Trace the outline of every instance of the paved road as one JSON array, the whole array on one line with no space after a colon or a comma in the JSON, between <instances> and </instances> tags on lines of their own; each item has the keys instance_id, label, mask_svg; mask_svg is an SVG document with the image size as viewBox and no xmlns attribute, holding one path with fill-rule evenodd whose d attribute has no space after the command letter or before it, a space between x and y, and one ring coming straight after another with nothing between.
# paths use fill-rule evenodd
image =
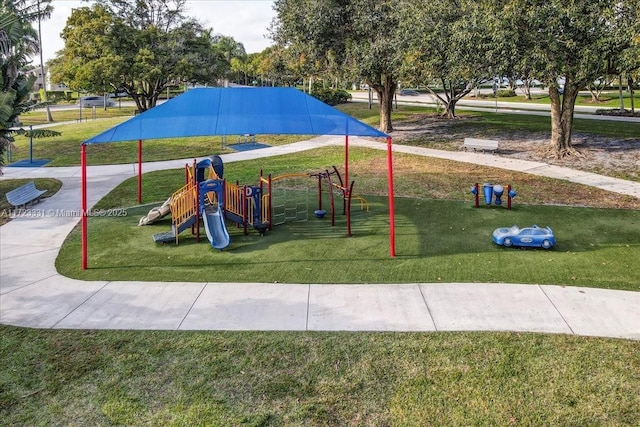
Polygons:
<instances>
[{"instance_id":1,"label":"paved road","mask_svg":"<svg viewBox=\"0 0 640 427\"><path fill-rule=\"evenodd\" d=\"M430 331L526 331L640 339L640 292L543 285L460 283L436 284L334 285L250 283L189 283L82 281L67 278L57 273L54 263L63 241L77 223L78 216L45 215L17 218L0 228L0 323L42 328L217 330ZM396 151L482 164L565 179L640 197L640 184L538 163L522 161L475 153L450 152L395 146ZM57 194L34 207L40 212L72 211L80 206L80 170L76 167L61 168L5 168L5 179L16 178L55 177L62 180L64 186ZM90 167L88 173L90 207L122 181L136 174L135 164ZM322 137L285 146L221 156L226 163L245 159L284 154L335 144L343 145L343 138ZM181 167L190 160L144 163L144 172ZM385 150L387 145L358 138L350 138L350 144Z\"/></svg>"},{"instance_id":2,"label":"paved road","mask_svg":"<svg viewBox=\"0 0 640 427\"><path fill-rule=\"evenodd\" d=\"M466 98L459 101L456 105L456 110L495 112L506 112L514 114L536 115L550 117L550 106L545 104L536 104L532 103L496 101L495 99L472 99ZM595 111L603 107L596 107L577 105L575 108L574 118L624 122L629 122L640 123L640 117L623 117L599 115L595 115ZM397 101L399 105L417 105L435 107L438 105L436 98L432 95L428 94L422 94L418 95L397 95ZM355 91L351 93L353 102L368 102L368 93L364 91ZM374 94L374 103L378 103Z\"/></svg>"}]
</instances>

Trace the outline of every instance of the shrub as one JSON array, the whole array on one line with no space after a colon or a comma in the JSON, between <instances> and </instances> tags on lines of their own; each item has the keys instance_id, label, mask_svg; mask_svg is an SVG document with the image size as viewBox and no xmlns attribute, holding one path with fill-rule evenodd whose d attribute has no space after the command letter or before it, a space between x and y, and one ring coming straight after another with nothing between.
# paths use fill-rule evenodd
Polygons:
<instances>
[{"instance_id":1,"label":"shrub","mask_svg":"<svg viewBox=\"0 0 640 427\"><path fill-rule=\"evenodd\" d=\"M312 95L318 99L324 102L329 105L333 106L344 103L348 102L352 97L350 93L342 89L321 88L317 88Z\"/></svg>"},{"instance_id":2,"label":"shrub","mask_svg":"<svg viewBox=\"0 0 640 427\"><path fill-rule=\"evenodd\" d=\"M640 112L635 112L635 114L631 111L626 109L621 111L620 109L597 109L595 113L597 115L619 116L626 117L640 117Z\"/></svg>"},{"instance_id":3,"label":"shrub","mask_svg":"<svg viewBox=\"0 0 640 427\"><path fill-rule=\"evenodd\" d=\"M516 95L515 91L511 89L503 89L497 91L497 96L500 97L515 97Z\"/></svg>"}]
</instances>

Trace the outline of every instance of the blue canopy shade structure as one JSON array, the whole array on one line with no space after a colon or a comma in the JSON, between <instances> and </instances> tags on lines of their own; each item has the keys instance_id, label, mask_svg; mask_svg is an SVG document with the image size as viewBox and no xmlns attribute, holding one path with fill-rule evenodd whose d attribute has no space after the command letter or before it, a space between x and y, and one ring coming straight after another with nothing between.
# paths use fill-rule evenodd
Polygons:
<instances>
[{"instance_id":1,"label":"blue canopy shade structure","mask_svg":"<svg viewBox=\"0 0 640 427\"><path fill-rule=\"evenodd\" d=\"M388 137L388 135L294 88L200 88L191 90L85 141L86 144L182 137L218 135L269 134L343 135L377 137Z\"/></svg>"},{"instance_id":2,"label":"blue canopy shade structure","mask_svg":"<svg viewBox=\"0 0 640 427\"><path fill-rule=\"evenodd\" d=\"M203 88L193 89L84 141L81 147L82 185L82 268L87 269L87 238L86 145L127 141L138 141L138 201L141 202L142 175L142 140L221 135L269 134L330 135L345 135L345 180L348 186L348 136L386 138L389 183L390 243L391 256L395 256L392 158L391 139L388 135L294 88L263 88L244 87L240 88Z\"/></svg>"}]
</instances>

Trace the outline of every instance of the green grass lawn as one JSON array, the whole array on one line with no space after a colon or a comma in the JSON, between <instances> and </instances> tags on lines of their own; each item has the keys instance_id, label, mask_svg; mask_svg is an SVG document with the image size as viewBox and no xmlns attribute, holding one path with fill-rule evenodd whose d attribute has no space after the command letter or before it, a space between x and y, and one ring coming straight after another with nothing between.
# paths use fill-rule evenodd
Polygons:
<instances>
[{"instance_id":1,"label":"green grass lawn","mask_svg":"<svg viewBox=\"0 0 640 427\"><path fill-rule=\"evenodd\" d=\"M62 134L58 136L33 140L33 158L51 160L46 167L75 166L80 165L80 145L87 139L131 117L120 116L57 126L54 129ZM218 136L187 138L171 138L159 140L149 140L143 142L143 162L207 156L213 153L220 153L233 152L227 145L237 142L237 138L229 137L224 149L222 138ZM95 144L87 146L87 162L89 166L96 165L130 163L137 163L137 142L123 142L108 144ZM17 150L13 150L11 158L13 162L29 158L30 154L29 147L30 143L29 138L18 136L15 143ZM259 141L271 145L279 145L297 141L305 136L294 135L262 135Z\"/></svg>"},{"instance_id":2,"label":"green grass lawn","mask_svg":"<svg viewBox=\"0 0 640 427\"><path fill-rule=\"evenodd\" d=\"M563 190L554 186L555 181L528 176L529 181L520 188L517 175L511 174L519 194L514 200L512 211L497 206L474 208L472 195L468 193L473 175L466 166L447 161L438 166L449 171L447 179L435 179L437 164L421 157L404 155L398 158L396 212L396 259L389 256L388 211L384 185L384 151L354 149L351 157L355 191L368 199L370 209L367 213L354 204L352 219L353 238L346 237L345 217L337 214L336 227L331 227L328 219L316 220L312 213L317 206L316 181L308 179L309 221L280 224L263 238L255 231L246 236L231 223L227 224L233 244L222 252L211 249L203 233L200 243L189 232L182 234L179 246L153 244L153 234L170 230L172 222L168 218L147 227L137 227L138 221L153 205L129 208L125 217L92 217L89 221L89 270L80 270L80 235L74 231L61 250L56 266L62 274L86 280L153 280L182 281L195 276L217 281L241 282L334 283L492 282L557 284L640 290L640 270L631 268L640 255L640 210L574 207L551 204L565 192L578 194L588 189L570 184ZM343 155L339 146L292 155L226 164L226 179L252 184L257 182L257 171L263 169L276 175L292 172L292 164L301 172L324 169ZM494 228L515 225L552 226L559 243L552 251L509 249L492 244L491 235ZM175 170L146 174L147 202L155 200L160 204L183 183L183 171ZM134 205L136 179L129 179L96 206L103 209ZM497 172L485 167L487 175ZM328 206L325 190L324 207Z\"/></svg>"},{"instance_id":3,"label":"green grass lawn","mask_svg":"<svg viewBox=\"0 0 640 427\"><path fill-rule=\"evenodd\" d=\"M490 138L510 132L525 132L538 135L542 138L550 136L550 120L546 117L484 112L462 112L458 115L463 119L443 122L444 133L438 133L402 143L441 149L455 149L449 142L457 138L460 142L467 136ZM114 116L119 109L109 109L110 116L96 120L91 120L79 123L56 126L55 130L61 132L62 136L33 140L33 158L53 160L46 166L78 166L80 161L80 144L87 139L131 117L127 111L121 111L121 116ZM168 139L143 141L143 161L168 160L182 158L202 157L214 153L218 154L232 151L223 148L221 136L184 139ZM126 163L133 163L137 161L137 145L134 141L109 144L99 144L88 146L87 153L88 165ZM636 139L640 133L640 123L626 123L622 126L616 122L594 120L574 119L574 133L590 134L618 138L627 138ZM368 109L364 103L347 103L339 106L339 109L375 127L379 124L379 113L377 109ZM434 113L433 109L415 106L400 106L392 112L394 123L411 120L418 115ZM292 135L257 135L258 141L271 145L281 145L308 138L308 136ZM29 139L18 136L16 140L17 151L12 152L12 162L29 158ZM228 137L227 144L237 142L237 137ZM42 112L31 120L35 122L42 120ZM28 121L21 115L23 122Z\"/></svg>"},{"instance_id":4,"label":"green grass lawn","mask_svg":"<svg viewBox=\"0 0 640 427\"><path fill-rule=\"evenodd\" d=\"M516 426L637 426L640 419L640 341L522 333L375 333L100 331L39 330L0 325L0 425L289 426L455 426L459 425ZM166 220L150 227L136 227L139 218L182 185L183 170L145 173L143 206L136 206L136 180L127 180L99 203L97 208L128 207L126 217L105 218L93 217L89 220L89 270L80 271L79 231L72 232L61 250L56 265L63 274L89 279L124 280L227 280L370 283L416 281L496 281L593 286L638 290L640 275L636 266L640 253L640 200L562 181L479 166L399 154L395 155L397 258L388 258L388 224L384 151L352 149L351 177L356 180L355 191L369 200L370 212L354 209L353 237L347 238L343 217L331 228L327 219L280 225L261 239L255 231L246 236L228 224L233 241L227 251L213 251L204 237L199 244L186 232L179 246L153 244L151 234L170 229ZM266 173L311 172L342 164L342 149L328 148L303 153L224 165L226 178L254 184L261 167ZM515 224L551 225L557 233L559 247L550 251L497 248L489 236L495 227ZM513 185L518 192L512 211L496 207L473 208L470 185L489 181ZM36 157L57 158L59 164L78 164L79 142L107 127L105 121L71 141L60 140ZM135 144L113 144L115 152L107 155L96 145L89 148L90 165L104 160L135 161ZM217 141L205 141L170 158L195 156L201 150L209 152ZM360 108L356 112L363 120L375 125L377 112ZM520 123L528 130L545 126L535 120ZM409 108L393 113L406 119L416 112ZM0 182L2 192L14 187L14 180ZM605 132L628 134L629 130L613 127ZM499 122L486 124L488 130L500 130ZM584 124L595 132L602 122ZM505 127L518 116L503 116Z\"/></svg>"},{"instance_id":5,"label":"green grass lawn","mask_svg":"<svg viewBox=\"0 0 640 427\"><path fill-rule=\"evenodd\" d=\"M95 111L91 108L83 108L82 112L76 103L75 109L69 109L61 110L51 109L51 113L54 123L58 122L77 121L92 121L98 119L121 117L133 117L135 109L134 107L124 107L120 108L116 107L107 108L106 110L102 108L96 108ZM22 126L37 125L47 124L46 112L45 108L36 110L21 114L20 119Z\"/></svg>"},{"instance_id":6,"label":"green grass lawn","mask_svg":"<svg viewBox=\"0 0 640 427\"><path fill-rule=\"evenodd\" d=\"M346 333L90 331L36 330L0 326L0 359L0 415L4 425L197 426L455 426L462 425L515 426L637 426L640 419L640 341L517 333Z\"/></svg>"},{"instance_id":7,"label":"green grass lawn","mask_svg":"<svg viewBox=\"0 0 640 427\"><path fill-rule=\"evenodd\" d=\"M594 102L591 95L585 91L579 94L576 100L576 105L594 107L605 109L618 109L620 106L620 99L617 91L606 91L601 94L598 102ZM525 99L521 91L517 91L518 96L510 97L499 97L498 102L511 102L535 104L544 104L549 105L550 101L548 93L541 94L539 93L534 93L529 101ZM623 102L626 109L631 109L631 98L628 92L624 89L623 94ZM636 95L634 99L634 104L636 111L640 111L640 98ZM494 95L483 95L478 99L483 100L495 100ZM469 99L476 99L472 97Z\"/></svg>"},{"instance_id":8,"label":"green grass lawn","mask_svg":"<svg viewBox=\"0 0 640 427\"><path fill-rule=\"evenodd\" d=\"M517 114L469 111L459 110L456 115L470 120L451 121L441 124L447 128L448 133L469 135L486 137L498 135L505 132L532 132L550 135L551 129L551 123L549 117ZM620 138L632 138L637 139L640 132L640 124L636 123L621 123L602 120L596 120L575 118L573 132ZM339 107L343 111L375 127L379 121L379 114L377 110L366 108L366 104L350 103ZM394 110L392 116L395 123L410 119L418 114L433 113L435 110L417 106L401 106Z\"/></svg>"},{"instance_id":9,"label":"green grass lawn","mask_svg":"<svg viewBox=\"0 0 640 427\"><path fill-rule=\"evenodd\" d=\"M632 290L640 290L640 270L633 268L640 254L640 236L636 232L640 223L640 211L529 205L519 205L512 212L502 208L473 208L471 203L398 198L396 202L396 258L389 258L388 220L385 200L376 197L369 200L370 212L355 211L352 217L353 237L347 238L343 216L332 228L327 219L279 225L262 238L255 230L247 236L228 222L232 245L221 252L211 249L202 229L201 243L187 233L181 237L179 246L154 244L152 234L170 230L170 220L164 220L147 227L137 227L138 219L148 211L148 207L129 209L127 217L109 218L92 218L89 222L89 270L79 271L80 238L75 231L61 251L56 265L62 274L86 280L126 280L191 281L195 279L231 282L332 283L494 282L573 285ZM552 251L510 249L495 246L491 241L491 232L497 227L534 224L553 226L559 243Z\"/></svg>"}]
</instances>

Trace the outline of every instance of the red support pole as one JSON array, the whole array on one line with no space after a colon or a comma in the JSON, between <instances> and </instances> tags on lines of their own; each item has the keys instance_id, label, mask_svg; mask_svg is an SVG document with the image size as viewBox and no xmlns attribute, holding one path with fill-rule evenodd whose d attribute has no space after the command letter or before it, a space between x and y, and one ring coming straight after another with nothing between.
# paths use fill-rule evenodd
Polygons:
<instances>
[{"instance_id":1,"label":"red support pole","mask_svg":"<svg viewBox=\"0 0 640 427\"><path fill-rule=\"evenodd\" d=\"M347 204L346 210L347 220L347 226L348 236L350 237L352 236L351 225L351 198L350 196L346 202ZM349 188L349 194L352 194L354 183L354 181L352 181Z\"/></svg>"},{"instance_id":2,"label":"red support pole","mask_svg":"<svg viewBox=\"0 0 640 427\"><path fill-rule=\"evenodd\" d=\"M248 210L247 189L246 191L247 187L245 184L242 188L241 200L242 206L242 215L243 229L243 233L244 235L248 235Z\"/></svg>"},{"instance_id":3,"label":"red support pole","mask_svg":"<svg viewBox=\"0 0 640 427\"><path fill-rule=\"evenodd\" d=\"M511 203L512 199L510 195L511 191L511 185L508 185L507 190L507 209L510 210L511 210Z\"/></svg>"},{"instance_id":4,"label":"red support pole","mask_svg":"<svg viewBox=\"0 0 640 427\"><path fill-rule=\"evenodd\" d=\"M322 208L322 173L318 173L317 180L318 178L318 209L321 210Z\"/></svg>"},{"instance_id":5,"label":"red support pole","mask_svg":"<svg viewBox=\"0 0 640 427\"><path fill-rule=\"evenodd\" d=\"M196 198L195 202L196 214L196 222L195 226L196 232L196 242L200 242L200 219L201 217L199 203L199 186L197 174L197 162L195 158L193 161L192 178L192 182L194 186L195 184L196 190L195 194Z\"/></svg>"},{"instance_id":6,"label":"red support pole","mask_svg":"<svg viewBox=\"0 0 640 427\"><path fill-rule=\"evenodd\" d=\"M345 134L345 172L344 187L348 186L349 180L349 136Z\"/></svg>"},{"instance_id":7,"label":"red support pole","mask_svg":"<svg viewBox=\"0 0 640 427\"><path fill-rule=\"evenodd\" d=\"M138 203L142 203L142 140L138 140L138 193L137 195L138 199Z\"/></svg>"},{"instance_id":8,"label":"red support pole","mask_svg":"<svg viewBox=\"0 0 640 427\"><path fill-rule=\"evenodd\" d=\"M88 262L87 233L87 179L86 156L86 145L82 143L81 148L81 220L81 262L82 270L86 270Z\"/></svg>"},{"instance_id":9,"label":"red support pole","mask_svg":"<svg viewBox=\"0 0 640 427\"><path fill-rule=\"evenodd\" d=\"M392 141L391 137L387 137L387 158L388 178L389 210L390 232L390 256L394 258L396 254L395 247L395 218L394 205L393 172L392 149Z\"/></svg>"},{"instance_id":10,"label":"red support pole","mask_svg":"<svg viewBox=\"0 0 640 427\"><path fill-rule=\"evenodd\" d=\"M200 220L201 216L200 205L200 191L199 184L196 184L196 198L195 202L196 210L196 242L200 242Z\"/></svg>"}]
</instances>

